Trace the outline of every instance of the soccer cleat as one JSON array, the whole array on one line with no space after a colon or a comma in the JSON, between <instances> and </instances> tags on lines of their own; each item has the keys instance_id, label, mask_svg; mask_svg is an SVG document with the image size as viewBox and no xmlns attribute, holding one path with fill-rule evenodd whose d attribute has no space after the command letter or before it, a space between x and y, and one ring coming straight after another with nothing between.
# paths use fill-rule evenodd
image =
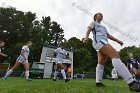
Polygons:
<instances>
[{"instance_id":1,"label":"soccer cleat","mask_svg":"<svg viewBox=\"0 0 140 93\"><path fill-rule=\"evenodd\" d=\"M96 83L96 87L104 87L106 86L102 83Z\"/></svg>"},{"instance_id":2,"label":"soccer cleat","mask_svg":"<svg viewBox=\"0 0 140 93\"><path fill-rule=\"evenodd\" d=\"M3 77L2 80L5 81L8 79L7 77Z\"/></svg>"},{"instance_id":3,"label":"soccer cleat","mask_svg":"<svg viewBox=\"0 0 140 93\"><path fill-rule=\"evenodd\" d=\"M56 81L56 79L53 79L53 81Z\"/></svg>"},{"instance_id":4,"label":"soccer cleat","mask_svg":"<svg viewBox=\"0 0 140 93\"><path fill-rule=\"evenodd\" d=\"M140 83L135 82L131 85L129 85L129 88L131 91L140 92Z\"/></svg>"},{"instance_id":5,"label":"soccer cleat","mask_svg":"<svg viewBox=\"0 0 140 93\"><path fill-rule=\"evenodd\" d=\"M30 78L26 78L27 81L32 81L32 79Z\"/></svg>"},{"instance_id":6,"label":"soccer cleat","mask_svg":"<svg viewBox=\"0 0 140 93\"><path fill-rule=\"evenodd\" d=\"M65 79L65 83L66 82L70 81L70 79Z\"/></svg>"}]
</instances>

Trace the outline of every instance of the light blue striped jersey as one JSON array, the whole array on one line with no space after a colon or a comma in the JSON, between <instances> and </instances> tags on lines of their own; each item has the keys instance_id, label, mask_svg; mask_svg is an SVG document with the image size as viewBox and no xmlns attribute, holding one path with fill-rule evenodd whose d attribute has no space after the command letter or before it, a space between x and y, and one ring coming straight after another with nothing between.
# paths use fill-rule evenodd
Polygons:
<instances>
[{"instance_id":1,"label":"light blue striped jersey","mask_svg":"<svg viewBox=\"0 0 140 93\"><path fill-rule=\"evenodd\" d=\"M108 39L107 35L109 34L105 26L102 25L94 21L90 23L89 27L93 28L92 29L93 37L93 41L96 42L96 43L101 41L102 40L106 40L108 43Z\"/></svg>"},{"instance_id":2,"label":"light blue striped jersey","mask_svg":"<svg viewBox=\"0 0 140 93\"><path fill-rule=\"evenodd\" d=\"M67 54L65 50L61 48L57 48L57 49L53 51L56 53L56 59L61 59L66 58L66 54Z\"/></svg>"},{"instance_id":3,"label":"light blue striped jersey","mask_svg":"<svg viewBox=\"0 0 140 93\"><path fill-rule=\"evenodd\" d=\"M24 50L24 54L27 60L30 52L30 51L27 45L26 45L22 47L22 50ZM22 56L21 53L20 56Z\"/></svg>"}]
</instances>

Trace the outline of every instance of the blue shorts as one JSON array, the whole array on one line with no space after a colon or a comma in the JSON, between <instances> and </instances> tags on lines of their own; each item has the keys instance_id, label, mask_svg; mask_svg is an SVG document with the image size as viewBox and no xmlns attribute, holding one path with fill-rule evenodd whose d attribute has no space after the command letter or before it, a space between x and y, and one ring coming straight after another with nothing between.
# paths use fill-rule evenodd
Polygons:
<instances>
[{"instance_id":1,"label":"blue shorts","mask_svg":"<svg viewBox=\"0 0 140 93\"><path fill-rule=\"evenodd\" d=\"M134 66L133 65L132 70L140 69L138 67Z\"/></svg>"}]
</instances>

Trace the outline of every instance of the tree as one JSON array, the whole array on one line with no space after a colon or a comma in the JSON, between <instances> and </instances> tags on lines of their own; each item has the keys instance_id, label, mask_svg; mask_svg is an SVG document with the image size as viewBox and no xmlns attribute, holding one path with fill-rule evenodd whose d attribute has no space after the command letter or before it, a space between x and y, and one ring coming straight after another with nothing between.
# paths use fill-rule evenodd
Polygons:
<instances>
[{"instance_id":1,"label":"tree","mask_svg":"<svg viewBox=\"0 0 140 93\"><path fill-rule=\"evenodd\" d=\"M67 44L66 47L69 48L74 48L72 49L76 50L83 47L84 45L81 40L75 37L70 38L67 42Z\"/></svg>"},{"instance_id":2,"label":"tree","mask_svg":"<svg viewBox=\"0 0 140 93\"><path fill-rule=\"evenodd\" d=\"M81 72L86 71L90 71L92 67L93 69L94 67L95 66L91 63L94 62L96 63L98 61L94 61L92 57L92 54L84 48L79 48L81 49L77 49L77 50L74 54L74 68L75 72L83 73Z\"/></svg>"}]
</instances>

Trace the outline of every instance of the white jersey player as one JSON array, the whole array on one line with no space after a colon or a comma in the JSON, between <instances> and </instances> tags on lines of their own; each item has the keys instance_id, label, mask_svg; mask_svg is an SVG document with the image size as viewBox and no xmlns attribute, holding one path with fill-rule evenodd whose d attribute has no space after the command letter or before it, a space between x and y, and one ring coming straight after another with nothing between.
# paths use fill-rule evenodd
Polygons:
<instances>
[{"instance_id":1,"label":"white jersey player","mask_svg":"<svg viewBox=\"0 0 140 93\"><path fill-rule=\"evenodd\" d=\"M108 38L107 37L109 33L108 32L106 28L102 25L94 21L90 23L89 27L90 27L94 30L96 31L93 31L93 39L94 37L93 42L93 47L97 50L95 51L99 51L104 45L108 44Z\"/></svg>"},{"instance_id":2,"label":"white jersey player","mask_svg":"<svg viewBox=\"0 0 140 93\"><path fill-rule=\"evenodd\" d=\"M18 62L23 63L23 64L28 63L28 58L30 51L28 46L26 45L22 47L22 50L24 50L24 54L21 53L17 59Z\"/></svg>"},{"instance_id":3,"label":"white jersey player","mask_svg":"<svg viewBox=\"0 0 140 93\"><path fill-rule=\"evenodd\" d=\"M33 80L29 78L29 70L28 57L30 52L29 48L31 48L32 44L32 43L33 42L29 41L28 40L27 45L23 46L20 54L16 61L15 65L13 65L15 66L11 68L2 79L5 80L7 80L7 78L13 71L17 69L18 66L19 68L20 64L23 64L25 68L25 72L26 80L30 81Z\"/></svg>"},{"instance_id":4,"label":"white jersey player","mask_svg":"<svg viewBox=\"0 0 140 93\"><path fill-rule=\"evenodd\" d=\"M60 43L60 48L58 48L54 51L53 56L53 58L55 54L56 60L55 59L56 65L56 69L54 73L54 76L53 81L56 81L56 78L59 71L61 71L63 78L65 81L65 82L69 82L67 81L71 80L66 78L65 68L63 64L61 64L65 61L62 59L66 58L67 54L65 50L64 49L64 43L62 43L61 45Z\"/></svg>"},{"instance_id":5,"label":"white jersey player","mask_svg":"<svg viewBox=\"0 0 140 93\"><path fill-rule=\"evenodd\" d=\"M59 63L61 64L65 61L62 59L66 58L67 53L66 52L63 48L58 48L53 52L56 53L56 64L60 64Z\"/></svg>"},{"instance_id":6,"label":"white jersey player","mask_svg":"<svg viewBox=\"0 0 140 93\"><path fill-rule=\"evenodd\" d=\"M88 27L85 38L83 41L85 43L88 39L90 33L92 32L93 34L93 46L97 52L98 59L98 63L96 69L96 86L99 87L104 87L106 86L102 83L104 68L104 66L108 57L112 60L112 63L114 67L117 71L120 76L125 80L129 87L131 91L140 91L140 84L137 83L133 78L133 77L125 65L121 60L119 54L108 42L108 37L111 41L112 40L120 44L121 45L123 45L123 42L115 38L115 37L108 33L108 32L104 26L102 25L101 24L102 18L103 20L103 15L100 13L98 13L94 15L94 20Z\"/></svg>"}]
</instances>

